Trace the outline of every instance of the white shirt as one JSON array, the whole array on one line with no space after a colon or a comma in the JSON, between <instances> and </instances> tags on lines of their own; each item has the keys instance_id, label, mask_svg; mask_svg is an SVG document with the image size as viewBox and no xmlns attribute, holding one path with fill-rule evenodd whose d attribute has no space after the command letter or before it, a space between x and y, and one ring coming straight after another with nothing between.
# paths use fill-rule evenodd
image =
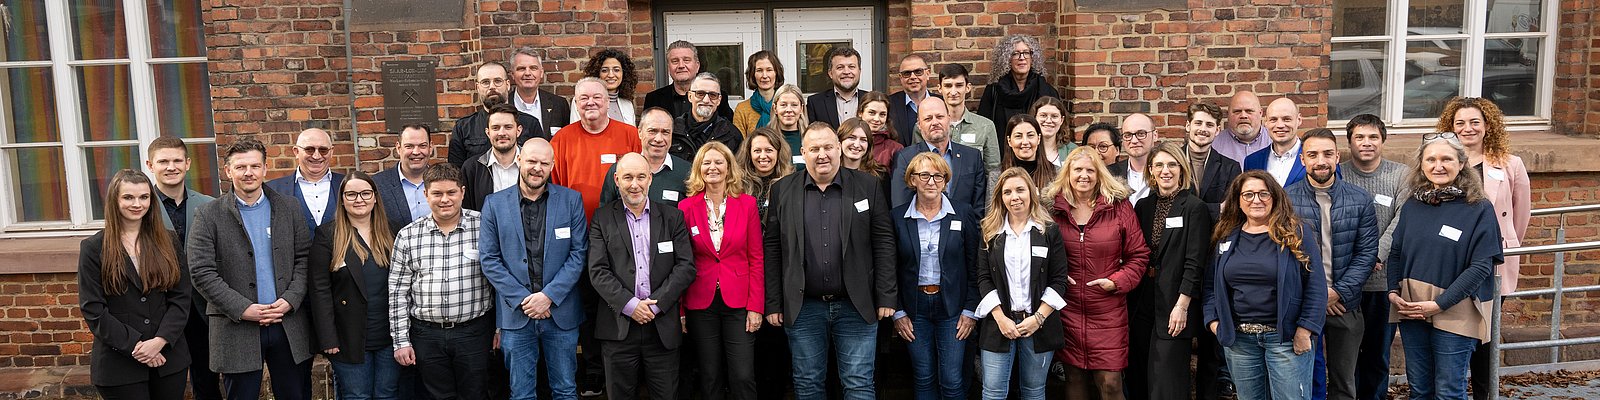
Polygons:
<instances>
[{"instance_id":1,"label":"white shirt","mask_svg":"<svg viewBox=\"0 0 1600 400\"><path fill-rule=\"evenodd\" d=\"M1284 185L1288 178L1293 168L1299 161L1299 156L1300 142L1296 140L1294 146L1290 148L1286 153L1280 154L1268 147L1267 171L1280 185Z\"/></svg>"},{"instance_id":2,"label":"white shirt","mask_svg":"<svg viewBox=\"0 0 1600 400\"><path fill-rule=\"evenodd\" d=\"M516 109L524 113L534 116L542 118L541 106L538 92L536 90L532 98L532 102L524 102L520 96L513 90L512 92L513 102Z\"/></svg>"},{"instance_id":3,"label":"white shirt","mask_svg":"<svg viewBox=\"0 0 1600 400\"><path fill-rule=\"evenodd\" d=\"M297 169L295 175L296 182L301 192L306 206L312 214L314 220L319 224L324 223L324 213L327 207L332 187L331 172L325 172L322 178L317 181L307 180Z\"/></svg>"},{"instance_id":4,"label":"white shirt","mask_svg":"<svg viewBox=\"0 0 1600 400\"><path fill-rule=\"evenodd\" d=\"M1006 221L1002 226L1002 233L1006 239L1003 258L1005 263L1006 275L1005 279L1009 294L1012 311L1033 312L1034 302L1030 295L1031 289L1031 265L1034 251L1031 238L1034 233L1044 229L1034 221L1027 222L1024 232L1018 233L1012 230L1010 222ZM986 294L974 311L978 316L988 316L1000 303L997 289ZM1041 300L1051 307L1059 310L1067 304L1052 288L1047 287Z\"/></svg>"},{"instance_id":5,"label":"white shirt","mask_svg":"<svg viewBox=\"0 0 1600 400\"><path fill-rule=\"evenodd\" d=\"M1128 199L1130 203L1136 205L1138 201L1145 197L1150 193L1150 189L1147 184L1144 178L1143 171L1135 170L1130 163L1130 167L1127 173L1127 183L1132 192Z\"/></svg>"},{"instance_id":6,"label":"white shirt","mask_svg":"<svg viewBox=\"0 0 1600 400\"><path fill-rule=\"evenodd\" d=\"M487 159L486 164L491 173L493 181L493 190L496 192L510 187L516 185L519 177L520 171L518 164L515 159L507 165L500 165L492 150L484 154Z\"/></svg>"}]
</instances>

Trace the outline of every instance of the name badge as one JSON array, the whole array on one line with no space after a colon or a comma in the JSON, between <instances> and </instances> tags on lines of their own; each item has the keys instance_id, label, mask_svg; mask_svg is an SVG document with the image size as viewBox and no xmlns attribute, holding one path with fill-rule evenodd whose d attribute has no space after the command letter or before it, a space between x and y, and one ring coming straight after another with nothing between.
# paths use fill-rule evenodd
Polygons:
<instances>
[{"instance_id":1,"label":"name badge","mask_svg":"<svg viewBox=\"0 0 1600 400\"><path fill-rule=\"evenodd\" d=\"M1453 241L1458 241L1462 233L1459 229L1452 227L1448 225L1442 225L1438 235L1449 239Z\"/></svg>"},{"instance_id":2,"label":"name badge","mask_svg":"<svg viewBox=\"0 0 1600 400\"><path fill-rule=\"evenodd\" d=\"M692 236L696 236L700 234L700 232L697 226L691 226L690 228L691 234Z\"/></svg>"},{"instance_id":3,"label":"name badge","mask_svg":"<svg viewBox=\"0 0 1600 400\"><path fill-rule=\"evenodd\" d=\"M570 227L562 227L554 230L556 238L561 239L570 239Z\"/></svg>"},{"instance_id":4,"label":"name badge","mask_svg":"<svg viewBox=\"0 0 1600 400\"><path fill-rule=\"evenodd\" d=\"M669 190L663 190L662 195L663 199L669 201L678 201L680 196L677 191Z\"/></svg>"},{"instance_id":5,"label":"name badge","mask_svg":"<svg viewBox=\"0 0 1600 400\"><path fill-rule=\"evenodd\" d=\"M557 132L562 128L560 127L550 127L549 130L550 134L553 138Z\"/></svg>"},{"instance_id":6,"label":"name badge","mask_svg":"<svg viewBox=\"0 0 1600 400\"><path fill-rule=\"evenodd\" d=\"M673 252L673 242L670 241L658 242L658 253L669 253Z\"/></svg>"},{"instance_id":7,"label":"name badge","mask_svg":"<svg viewBox=\"0 0 1600 400\"><path fill-rule=\"evenodd\" d=\"M973 143L977 142L976 134L970 133L960 134L961 142Z\"/></svg>"},{"instance_id":8,"label":"name badge","mask_svg":"<svg viewBox=\"0 0 1600 400\"><path fill-rule=\"evenodd\" d=\"M471 260L475 261L479 259L479 251L476 249L468 249L463 252L464 259Z\"/></svg>"},{"instance_id":9,"label":"name badge","mask_svg":"<svg viewBox=\"0 0 1600 400\"><path fill-rule=\"evenodd\" d=\"M962 229L962 225L961 221L957 220L953 220L950 225L950 229L953 231L961 231Z\"/></svg>"},{"instance_id":10,"label":"name badge","mask_svg":"<svg viewBox=\"0 0 1600 400\"><path fill-rule=\"evenodd\" d=\"M1393 198L1391 196L1380 194L1376 194L1374 198L1374 203L1380 205L1387 207L1392 207Z\"/></svg>"},{"instance_id":11,"label":"name badge","mask_svg":"<svg viewBox=\"0 0 1600 400\"><path fill-rule=\"evenodd\" d=\"M600 154L600 163L605 164L612 164L616 162L617 158L616 154Z\"/></svg>"},{"instance_id":12,"label":"name badge","mask_svg":"<svg viewBox=\"0 0 1600 400\"><path fill-rule=\"evenodd\" d=\"M803 157L804 156L796 155L792 157L792 163L795 164L803 164L806 162L805 161Z\"/></svg>"},{"instance_id":13,"label":"name badge","mask_svg":"<svg viewBox=\"0 0 1600 400\"><path fill-rule=\"evenodd\" d=\"M1218 254L1224 253L1230 250L1231 246L1231 241L1223 242L1218 245Z\"/></svg>"},{"instance_id":14,"label":"name badge","mask_svg":"<svg viewBox=\"0 0 1600 400\"><path fill-rule=\"evenodd\" d=\"M1179 217L1167 217L1165 220L1165 228L1180 228L1184 227L1184 221L1181 216Z\"/></svg>"},{"instance_id":15,"label":"name badge","mask_svg":"<svg viewBox=\"0 0 1600 400\"><path fill-rule=\"evenodd\" d=\"M1048 249L1043 246L1031 246L1031 252L1034 257L1045 258L1048 254Z\"/></svg>"},{"instance_id":16,"label":"name badge","mask_svg":"<svg viewBox=\"0 0 1600 400\"><path fill-rule=\"evenodd\" d=\"M1499 180L1505 180L1505 173L1503 170L1495 168L1485 168L1484 172L1486 176L1490 179Z\"/></svg>"},{"instance_id":17,"label":"name badge","mask_svg":"<svg viewBox=\"0 0 1600 400\"><path fill-rule=\"evenodd\" d=\"M863 199L859 201L854 204L856 209L860 212L865 212L869 209L869 205L868 200Z\"/></svg>"},{"instance_id":18,"label":"name badge","mask_svg":"<svg viewBox=\"0 0 1600 400\"><path fill-rule=\"evenodd\" d=\"M761 206L764 207L768 206L770 203L770 199L763 199L761 203Z\"/></svg>"},{"instance_id":19,"label":"name badge","mask_svg":"<svg viewBox=\"0 0 1600 400\"><path fill-rule=\"evenodd\" d=\"M268 239L271 239L272 235L272 229L270 225L266 227L266 235Z\"/></svg>"}]
</instances>

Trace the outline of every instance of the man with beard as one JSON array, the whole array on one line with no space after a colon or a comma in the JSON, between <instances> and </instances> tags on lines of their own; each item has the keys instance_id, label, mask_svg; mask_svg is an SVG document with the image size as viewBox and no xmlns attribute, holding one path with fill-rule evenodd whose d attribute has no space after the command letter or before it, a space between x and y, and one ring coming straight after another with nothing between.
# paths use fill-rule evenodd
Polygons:
<instances>
[{"instance_id":1,"label":"man with beard","mask_svg":"<svg viewBox=\"0 0 1600 400\"><path fill-rule=\"evenodd\" d=\"M941 97L928 89L927 82L934 72L920 54L910 54L903 57L899 63L898 75L903 90L889 95L888 110L890 119L902 145L909 148L913 143L925 140L916 134L919 109L921 102L929 97Z\"/></svg>"},{"instance_id":2,"label":"man with beard","mask_svg":"<svg viewBox=\"0 0 1600 400\"><path fill-rule=\"evenodd\" d=\"M674 84L659 88L647 94L643 106L646 109L657 107L665 109L675 116L687 114L692 110L693 104L688 96L691 84L697 74L701 72L701 65L698 59L697 50L693 44L682 40L671 42L667 49L667 68ZM732 110L725 102L717 107L717 115L730 120L734 117Z\"/></svg>"},{"instance_id":3,"label":"man with beard","mask_svg":"<svg viewBox=\"0 0 1600 400\"><path fill-rule=\"evenodd\" d=\"M384 170L373 176L377 190L384 203L391 230L397 231L411 222L430 214L423 185L422 174L428 166L433 153L430 130L426 125L404 125L394 148L394 154L400 159L395 167Z\"/></svg>"},{"instance_id":4,"label":"man with beard","mask_svg":"<svg viewBox=\"0 0 1600 400\"><path fill-rule=\"evenodd\" d=\"M1159 136L1154 129L1153 122L1148 116L1142 113L1135 113L1129 115L1122 120L1119 127L1124 152L1129 156L1125 160L1119 161L1108 166L1109 171L1116 177L1123 180L1132 192L1128 199L1130 203L1137 204L1139 200L1149 194L1150 190L1143 176L1148 158Z\"/></svg>"},{"instance_id":5,"label":"man with beard","mask_svg":"<svg viewBox=\"0 0 1600 400\"><path fill-rule=\"evenodd\" d=\"M731 149L739 149L744 136L728 118L716 114L716 110L722 105L724 97L718 79L710 73L700 73L691 80L689 99L694 103L690 113L680 114L673 121L673 135L670 151L672 155L682 159L693 159L702 145L714 140L721 142Z\"/></svg>"},{"instance_id":6,"label":"man with beard","mask_svg":"<svg viewBox=\"0 0 1600 400\"><path fill-rule=\"evenodd\" d=\"M951 170L951 175L946 183L946 192L951 202L959 203L978 211L986 210L989 180L981 153L976 149L954 142L950 134L951 128L950 120L943 98L925 96L919 109L918 126L926 142L914 144L901 150L894 155L892 173L888 175L891 204L897 206L914 200L914 189L908 186L904 177L913 158L923 152L933 152L942 156Z\"/></svg>"},{"instance_id":7,"label":"man with beard","mask_svg":"<svg viewBox=\"0 0 1600 400\"><path fill-rule=\"evenodd\" d=\"M509 71L504 65L497 62L486 62L476 68L473 80L481 108L474 113L457 120L449 137L448 162L461 169L466 160L484 153L491 147L489 139L485 136L490 108L498 104L508 104L507 98L511 84L507 77ZM515 123L522 129L520 135L514 143L521 143L534 137L549 138L539 119L535 116L514 110Z\"/></svg>"},{"instance_id":8,"label":"man with beard","mask_svg":"<svg viewBox=\"0 0 1600 400\"><path fill-rule=\"evenodd\" d=\"M1384 122L1375 115L1363 114L1351 119L1347 124L1346 135L1352 159L1340 164L1342 180L1368 191L1373 197L1378 227L1384 234L1380 236L1377 255L1381 256L1362 288L1360 313L1364 316L1364 328L1359 353L1357 357L1356 398L1366 400L1381 400L1386 398L1389 381L1389 351L1397 326L1388 322L1387 278L1382 257L1390 253L1392 227L1397 208L1404 199L1401 189L1408 170L1407 165L1381 157L1388 134Z\"/></svg>"},{"instance_id":9,"label":"man with beard","mask_svg":"<svg viewBox=\"0 0 1600 400\"><path fill-rule=\"evenodd\" d=\"M515 84L515 90L511 96L511 101L518 111L536 116L544 127L552 134L569 123L570 107L566 98L539 88L544 78L543 58L538 50L530 46L523 46L516 49L512 61L512 73Z\"/></svg>"},{"instance_id":10,"label":"man with beard","mask_svg":"<svg viewBox=\"0 0 1600 400\"><path fill-rule=\"evenodd\" d=\"M1302 121L1296 104L1288 98L1279 98L1270 104L1265 115L1265 121L1271 141L1270 145L1247 156L1243 161L1243 170L1265 170L1281 185L1286 187L1303 179L1306 175L1305 166L1300 162L1301 142L1295 133L1298 129Z\"/></svg>"},{"instance_id":11,"label":"man with beard","mask_svg":"<svg viewBox=\"0 0 1600 400\"><path fill-rule=\"evenodd\" d=\"M665 109L652 108L646 110L639 120L639 139L644 157L653 176L649 189L649 198L675 208L680 199L684 197L686 192L686 182L692 167L687 159L692 159L693 154L688 158L682 158L670 153L668 149L676 145L674 121ZM606 175L600 198L601 205L619 199L619 192L615 182L615 163Z\"/></svg>"},{"instance_id":12,"label":"man with beard","mask_svg":"<svg viewBox=\"0 0 1600 400\"><path fill-rule=\"evenodd\" d=\"M345 174L330 171L333 146L330 134L322 129L310 128L299 133L293 149L297 167L294 174L266 182L267 187L281 194L289 195L297 200L306 225L310 229L332 220L339 205L339 197L331 195L342 183Z\"/></svg>"},{"instance_id":13,"label":"man with beard","mask_svg":"<svg viewBox=\"0 0 1600 400\"><path fill-rule=\"evenodd\" d=\"M808 121L825 123L831 128L837 129L840 122L855 117L860 98L866 92L857 88L861 71L860 63L861 55L851 47L841 46L834 48L827 53L828 67L828 74L833 89L810 95L806 101Z\"/></svg>"},{"instance_id":14,"label":"man with beard","mask_svg":"<svg viewBox=\"0 0 1600 400\"><path fill-rule=\"evenodd\" d=\"M1229 108L1228 122L1221 135L1222 139L1214 142L1213 147L1217 153L1241 163L1246 157L1270 144L1266 137L1266 128L1262 124L1262 109L1259 102L1259 98L1251 91L1238 91L1232 96Z\"/></svg>"},{"instance_id":15,"label":"man with beard","mask_svg":"<svg viewBox=\"0 0 1600 400\"><path fill-rule=\"evenodd\" d=\"M491 194L484 204L481 229L481 251L483 274L495 290L496 322L501 334L501 343L510 377L510 397L514 399L537 399L538 366L542 361L553 398L576 398L576 348L579 337L578 327L583 321L581 296L575 288L584 270L587 243L580 195L574 190L548 183L555 156L550 144L543 139L531 139L520 148L518 185Z\"/></svg>"},{"instance_id":16,"label":"man with beard","mask_svg":"<svg viewBox=\"0 0 1600 400\"><path fill-rule=\"evenodd\" d=\"M1363 286L1377 261L1380 231L1371 194L1357 186L1338 180L1336 170L1340 157L1334 134L1325 127L1307 131L1301 140L1300 160L1308 177L1285 188L1289 200L1301 222L1320 234L1321 265L1308 266L1314 273L1323 272L1329 287L1326 320L1322 334L1316 338L1313 397L1322 394L1331 399L1355 400L1356 360L1363 335L1364 319L1360 305Z\"/></svg>"},{"instance_id":17,"label":"man with beard","mask_svg":"<svg viewBox=\"0 0 1600 400\"><path fill-rule=\"evenodd\" d=\"M609 96L602 81L597 78L585 77L575 84L574 104L578 108L580 120L560 130L551 144L556 154L555 168L551 174L551 182L578 191L583 197L586 218L601 204L599 200L606 171L624 154L637 152L641 149L637 128L609 118Z\"/></svg>"},{"instance_id":18,"label":"man with beard","mask_svg":"<svg viewBox=\"0 0 1600 400\"><path fill-rule=\"evenodd\" d=\"M1185 126L1186 137L1185 148L1190 160L1195 182L1196 194L1206 203L1214 218L1218 216L1228 188L1231 183L1242 171L1237 161L1214 152L1212 146L1219 131L1219 119L1222 115L1220 108L1212 104L1200 102L1191 106L1187 112L1188 122Z\"/></svg>"},{"instance_id":19,"label":"man with beard","mask_svg":"<svg viewBox=\"0 0 1600 400\"><path fill-rule=\"evenodd\" d=\"M484 200L488 195L516 185L519 179L518 148L516 138L522 135L521 127L516 124L514 115L518 113L509 104L498 104L488 111L488 123L485 132L490 144L490 149L465 163L462 168L463 185L466 189L463 207L475 211L481 211Z\"/></svg>"}]
</instances>

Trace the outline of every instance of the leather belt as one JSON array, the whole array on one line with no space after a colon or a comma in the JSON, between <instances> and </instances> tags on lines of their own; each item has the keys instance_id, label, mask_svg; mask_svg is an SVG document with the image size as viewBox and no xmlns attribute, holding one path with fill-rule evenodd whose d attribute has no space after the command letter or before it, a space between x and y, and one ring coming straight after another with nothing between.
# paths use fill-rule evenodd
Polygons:
<instances>
[{"instance_id":1,"label":"leather belt","mask_svg":"<svg viewBox=\"0 0 1600 400\"><path fill-rule=\"evenodd\" d=\"M449 330L466 326L478 321L482 316L467 320L458 322L447 322L443 323L423 320L415 317L411 318L413 325L420 325L433 328Z\"/></svg>"},{"instance_id":2,"label":"leather belt","mask_svg":"<svg viewBox=\"0 0 1600 400\"><path fill-rule=\"evenodd\" d=\"M1033 315L1025 311L1007 311L1006 314L1014 323L1020 323L1027 318L1031 317Z\"/></svg>"},{"instance_id":3,"label":"leather belt","mask_svg":"<svg viewBox=\"0 0 1600 400\"><path fill-rule=\"evenodd\" d=\"M1278 331L1275 327L1263 324L1247 323L1243 323L1238 325L1237 331L1242 333L1251 334L1258 334Z\"/></svg>"},{"instance_id":4,"label":"leather belt","mask_svg":"<svg viewBox=\"0 0 1600 400\"><path fill-rule=\"evenodd\" d=\"M930 295L934 295L940 293L940 285L923 285L918 288L925 294Z\"/></svg>"}]
</instances>

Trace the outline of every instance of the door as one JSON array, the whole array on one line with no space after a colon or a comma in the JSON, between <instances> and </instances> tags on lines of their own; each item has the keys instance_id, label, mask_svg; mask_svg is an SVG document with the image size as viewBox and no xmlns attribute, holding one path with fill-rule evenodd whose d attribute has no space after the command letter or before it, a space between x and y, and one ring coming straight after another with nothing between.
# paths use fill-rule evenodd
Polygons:
<instances>
[{"instance_id":1,"label":"door","mask_svg":"<svg viewBox=\"0 0 1600 400\"><path fill-rule=\"evenodd\" d=\"M809 94L831 89L826 54L836 46L851 46L861 54L861 70L858 87L870 90L878 87L884 70L878 65L880 45L876 34L879 9L873 6L810 8L777 8L771 3L756 2L755 9L703 10L713 6L699 5L694 9L677 11L683 5L673 5L661 11L663 37L658 44L663 49L676 40L684 40L696 45L703 70L717 75L731 104L747 98L755 88L745 87L744 72L748 55L767 48L775 52L784 66L784 82L797 85L804 93ZM670 79L658 63L658 82L668 84Z\"/></svg>"},{"instance_id":2,"label":"door","mask_svg":"<svg viewBox=\"0 0 1600 400\"><path fill-rule=\"evenodd\" d=\"M874 36L873 7L844 7L836 8L774 9L775 51L786 68L784 81L796 84L806 94L828 90L832 87L828 77L828 61L825 56L835 46L850 46L861 54L860 89L870 90L878 88L874 80L878 66Z\"/></svg>"},{"instance_id":3,"label":"door","mask_svg":"<svg viewBox=\"0 0 1600 400\"><path fill-rule=\"evenodd\" d=\"M730 11L692 11L663 13L665 32L665 45L681 39L695 44L703 72L710 72L720 80L723 92L729 96L723 101L730 101L730 106L743 98L746 92L744 71L747 57L763 48L764 10L734 10ZM670 77L665 77L662 84L670 84Z\"/></svg>"}]
</instances>

